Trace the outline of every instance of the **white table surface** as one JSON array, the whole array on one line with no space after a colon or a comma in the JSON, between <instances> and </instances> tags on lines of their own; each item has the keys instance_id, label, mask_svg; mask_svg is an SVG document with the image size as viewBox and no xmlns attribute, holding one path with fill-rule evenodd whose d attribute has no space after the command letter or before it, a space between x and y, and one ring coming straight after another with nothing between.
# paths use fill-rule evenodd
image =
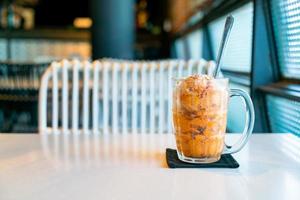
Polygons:
<instances>
[{"instance_id":1,"label":"white table surface","mask_svg":"<svg viewBox=\"0 0 300 200\"><path fill-rule=\"evenodd\" d=\"M99 199L165 199L195 199L199 200L206 199L253 199L257 200L261 199L300 200L300 138L289 134L254 134L245 148L234 156L240 164L239 169L168 169L165 160L165 147L174 147L174 139L172 134L160 135L92 135L84 135L78 136L72 135L0 134L0 200L20 199L25 200L55 200L66 199L70 200ZM237 135L228 135L228 141L236 139Z\"/></svg>"}]
</instances>

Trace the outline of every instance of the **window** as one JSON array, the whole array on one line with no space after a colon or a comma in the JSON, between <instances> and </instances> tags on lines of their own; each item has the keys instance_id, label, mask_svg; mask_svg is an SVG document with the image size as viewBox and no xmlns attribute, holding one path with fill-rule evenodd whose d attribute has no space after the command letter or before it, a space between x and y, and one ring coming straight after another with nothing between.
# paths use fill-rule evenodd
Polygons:
<instances>
[{"instance_id":1,"label":"window","mask_svg":"<svg viewBox=\"0 0 300 200\"><path fill-rule=\"evenodd\" d=\"M292 133L297 135L300 136L300 102L298 102L288 99L271 95L267 95L266 98L268 114L268 116L270 123L270 127L272 132L283 133Z\"/></svg>"},{"instance_id":2,"label":"window","mask_svg":"<svg viewBox=\"0 0 300 200\"><path fill-rule=\"evenodd\" d=\"M176 57L180 59L185 59L186 57L185 47L184 40L180 38L175 41L175 45Z\"/></svg>"},{"instance_id":3,"label":"window","mask_svg":"<svg viewBox=\"0 0 300 200\"><path fill-rule=\"evenodd\" d=\"M275 37L277 47L278 63L279 61L280 71L283 77L287 78L300 79L300 4L299 0L279 0L277 1L270 1L271 6L271 10L272 20Z\"/></svg>"},{"instance_id":4,"label":"window","mask_svg":"<svg viewBox=\"0 0 300 200\"><path fill-rule=\"evenodd\" d=\"M296 79L300 80L300 2L296 0L283 0L273 1L269 0L270 5L272 30L274 34L276 57L273 58L278 60L277 61L281 78L280 82L261 88L266 94L266 105L269 125L272 132L291 133L300 136L300 104L299 100L300 94L300 86L296 82L296 80L291 81L291 79Z\"/></svg>"},{"instance_id":5,"label":"window","mask_svg":"<svg viewBox=\"0 0 300 200\"><path fill-rule=\"evenodd\" d=\"M202 46L203 34L202 30L198 30L193 32L188 35L187 36L188 45L190 58L193 59L198 59L202 58Z\"/></svg>"},{"instance_id":6,"label":"window","mask_svg":"<svg viewBox=\"0 0 300 200\"><path fill-rule=\"evenodd\" d=\"M240 72L250 72L251 70L252 41L253 13L253 3L251 2L239 8L231 13L235 20L234 23L229 40L228 41L226 50L223 58L222 69ZM214 21L209 24L209 29L211 37L212 45L212 49L215 59L217 55L221 40L225 22L227 15L226 15Z\"/></svg>"},{"instance_id":7,"label":"window","mask_svg":"<svg viewBox=\"0 0 300 200\"><path fill-rule=\"evenodd\" d=\"M292 133L300 136L300 42L300 4L299 0L264 0L256 1L255 7L253 1L236 1L230 3L224 0L212 5L198 21L193 23L184 30L182 36L186 40L187 48L183 48L185 55L194 58L198 58L197 56L216 59L226 18L230 14L234 16L235 20L223 59L222 66L222 72L225 77L229 78L230 82L230 88L239 88L251 93L256 111L256 120L255 132L271 132ZM237 98L233 98L230 102L228 114L228 123L227 127L229 132L241 132L245 122L244 109L243 102Z\"/></svg>"}]
</instances>

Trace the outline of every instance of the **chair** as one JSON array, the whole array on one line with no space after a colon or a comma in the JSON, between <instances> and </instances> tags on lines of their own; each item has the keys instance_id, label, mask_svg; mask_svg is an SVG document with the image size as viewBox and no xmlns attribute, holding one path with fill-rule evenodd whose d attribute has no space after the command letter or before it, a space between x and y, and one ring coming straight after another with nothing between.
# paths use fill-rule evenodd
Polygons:
<instances>
[{"instance_id":1,"label":"chair","mask_svg":"<svg viewBox=\"0 0 300 200\"><path fill-rule=\"evenodd\" d=\"M65 60L61 62L55 62L50 65L42 77L41 85L39 93L39 133L61 133L59 132L87 133L91 132L96 133L116 133L120 132L125 133L132 132L151 133L155 132L160 133L172 132L171 119L172 77L183 77L194 73L207 74L211 74L215 66L214 62L208 62L204 60L191 60L187 61L179 60L145 61L131 61L107 59L103 59L91 63L87 61L83 62L76 60L71 61Z\"/></svg>"}]
</instances>

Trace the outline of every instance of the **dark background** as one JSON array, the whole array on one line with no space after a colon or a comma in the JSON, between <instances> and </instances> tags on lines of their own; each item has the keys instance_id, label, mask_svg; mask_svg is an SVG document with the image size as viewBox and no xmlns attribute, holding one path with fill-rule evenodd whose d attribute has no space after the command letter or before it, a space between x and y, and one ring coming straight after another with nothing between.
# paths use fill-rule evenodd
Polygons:
<instances>
[{"instance_id":1,"label":"dark background","mask_svg":"<svg viewBox=\"0 0 300 200\"><path fill-rule=\"evenodd\" d=\"M77 17L91 17L90 10L91 2L92 0L39 0L37 4L34 9L36 10L35 17L35 23L36 27L64 27L73 25L73 20ZM167 15L165 9L167 2L166 0L148 0L147 8L149 15L149 21L156 25L161 26L163 22L163 18ZM137 0L135 2L137 3L141 0Z\"/></svg>"},{"instance_id":2,"label":"dark background","mask_svg":"<svg viewBox=\"0 0 300 200\"><path fill-rule=\"evenodd\" d=\"M73 22L74 18L79 17L88 17L90 16L89 11L90 0L40 0L38 4L37 4L35 8L36 12L35 21L37 27L44 27L48 26L56 27L69 26L73 24Z\"/></svg>"}]
</instances>

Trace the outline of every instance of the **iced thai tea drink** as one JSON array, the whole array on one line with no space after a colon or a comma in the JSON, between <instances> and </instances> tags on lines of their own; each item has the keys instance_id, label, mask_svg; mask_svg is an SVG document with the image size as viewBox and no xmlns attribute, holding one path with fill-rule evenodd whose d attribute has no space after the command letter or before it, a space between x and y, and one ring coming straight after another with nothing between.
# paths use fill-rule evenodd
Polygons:
<instances>
[{"instance_id":1,"label":"iced thai tea drink","mask_svg":"<svg viewBox=\"0 0 300 200\"><path fill-rule=\"evenodd\" d=\"M175 87L173 93L173 123L178 155L181 160L194 163L196 162L205 163L215 162L215 161L219 160L223 150L227 118L227 111L229 95L228 84L228 79L217 79L204 75L194 75L184 79L176 80Z\"/></svg>"}]
</instances>

